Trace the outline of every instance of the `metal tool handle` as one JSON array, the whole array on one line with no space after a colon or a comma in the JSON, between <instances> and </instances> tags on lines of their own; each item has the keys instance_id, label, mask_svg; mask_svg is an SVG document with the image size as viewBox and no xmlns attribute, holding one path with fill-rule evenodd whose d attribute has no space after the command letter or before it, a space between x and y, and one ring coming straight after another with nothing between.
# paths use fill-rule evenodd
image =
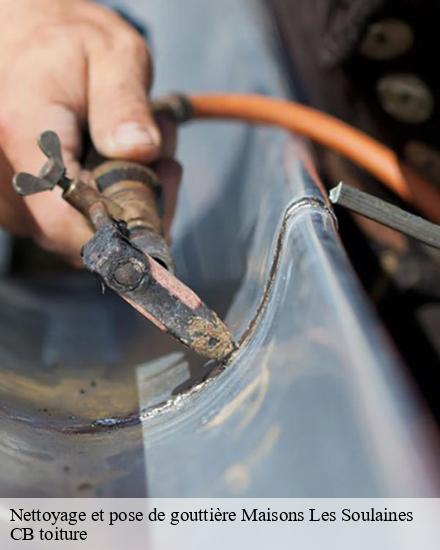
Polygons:
<instances>
[{"instance_id":1,"label":"metal tool handle","mask_svg":"<svg viewBox=\"0 0 440 550\"><path fill-rule=\"evenodd\" d=\"M26 196L54 189L58 184L63 190L63 198L89 220L96 229L93 213L95 205L101 203L108 215L114 219L120 219L123 215L122 209L117 205L99 193L96 188L79 179L71 179L67 177L66 170L62 156L61 142L57 134L51 131L45 131L40 136L38 142L40 148L48 159L37 176L23 172L15 175L13 179L13 187L19 195Z\"/></svg>"},{"instance_id":2,"label":"metal tool handle","mask_svg":"<svg viewBox=\"0 0 440 550\"><path fill-rule=\"evenodd\" d=\"M163 228L159 211L159 204L161 193L161 186L155 174L150 168L136 163L125 161L106 161L96 168L93 172L94 181L102 195L118 206L123 212L123 220L126 224L130 235L130 240L143 252L148 254L170 271L174 271L172 259L164 237Z\"/></svg>"},{"instance_id":3,"label":"metal tool handle","mask_svg":"<svg viewBox=\"0 0 440 550\"><path fill-rule=\"evenodd\" d=\"M13 184L17 192L23 195L49 190L58 185L63 188L63 197L90 220L95 230L95 236L83 247L82 254L84 264L90 271L99 275L106 285L116 292L140 313L155 324L161 330L167 332L199 354L212 359L223 361L235 350L235 344L227 328L215 313L207 307L197 295L169 272L172 268L172 262L163 234L158 208L158 198L161 188L154 173L147 167L133 163L120 161L99 161L99 166L92 171L95 187L79 180L70 180L67 176L61 153L61 145L57 136L52 131L42 135L39 144L49 160L37 176L26 174L16 174Z\"/></svg>"},{"instance_id":4,"label":"metal tool handle","mask_svg":"<svg viewBox=\"0 0 440 550\"><path fill-rule=\"evenodd\" d=\"M67 177L62 155L61 143L57 134L51 131L46 131L40 137L38 142L41 149L48 159L38 176L25 173L16 174L13 180L13 186L19 195L29 195L53 189L58 184L63 190L63 198L84 215L91 223L95 230L105 221L106 216L116 221L121 220L126 223L132 242L143 252L150 255L169 270L173 272L173 262L163 232L158 206L158 200L161 189L160 183L152 170L142 165L133 162L105 160L90 146L87 156L100 164L92 172L96 187L79 179L73 180Z\"/></svg>"}]
</instances>

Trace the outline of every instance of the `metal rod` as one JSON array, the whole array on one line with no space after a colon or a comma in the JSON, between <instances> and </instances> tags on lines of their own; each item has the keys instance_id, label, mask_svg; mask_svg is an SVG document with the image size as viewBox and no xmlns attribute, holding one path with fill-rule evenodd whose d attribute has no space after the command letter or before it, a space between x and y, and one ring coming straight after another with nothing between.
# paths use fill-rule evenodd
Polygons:
<instances>
[{"instance_id":1,"label":"metal rod","mask_svg":"<svg viewBox=\"0 0 440 550\"><path fill-rule=\"evenodd\" d=\"M329 194L330 201L334 204L342 206L350 210L409 236L427 245L440 249L440 226L428 221L421 217L410 213L383 200L341 182L340 184L332 189Z\"/></svg>"}]
</instances>

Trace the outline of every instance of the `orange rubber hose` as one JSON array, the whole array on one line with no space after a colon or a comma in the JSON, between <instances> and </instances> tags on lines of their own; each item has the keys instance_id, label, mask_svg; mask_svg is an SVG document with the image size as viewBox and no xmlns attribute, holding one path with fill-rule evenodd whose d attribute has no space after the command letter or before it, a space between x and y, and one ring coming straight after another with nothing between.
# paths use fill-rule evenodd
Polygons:
<instances>
[{"instance_id":1,"label":"orange rubber hose","mask_svg":"<svg viewBox=\"0 0 440 550\"><path fill-rule=\"evenodd\" d=\"M247 94L211 94L207 95L191 95L189 99L193 108L194 118L209 119L235 119L258 124L272 125L296 132L341 154L366 170L403 199L412 204L435 223L440 223L440 190L400 162L396 154L389 148L355 128L329 115L309 107L290 101L270 97Z\"/></svg>"}]
</instances>

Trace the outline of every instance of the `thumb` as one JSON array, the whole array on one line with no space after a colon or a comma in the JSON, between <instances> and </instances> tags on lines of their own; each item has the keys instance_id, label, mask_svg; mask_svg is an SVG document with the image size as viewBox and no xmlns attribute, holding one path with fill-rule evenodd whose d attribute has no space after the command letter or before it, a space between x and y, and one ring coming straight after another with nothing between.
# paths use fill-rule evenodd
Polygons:
<instances>
[{"instance_id":1,"label":"thumb","mask_svg":"<svg viewBox=\"0 0 440 550\"><path fill-rule=\"evenodd\" d=\"M159 155L161 144L161 136L149 109L147 92L150 82L150 64L148 50L141 37L134 36L124 47L115 47L110 51L90 52L89 97L89 126L92 139L97 150L106 157L145 162L155 160Z\"/></svg>"}]
</instances>

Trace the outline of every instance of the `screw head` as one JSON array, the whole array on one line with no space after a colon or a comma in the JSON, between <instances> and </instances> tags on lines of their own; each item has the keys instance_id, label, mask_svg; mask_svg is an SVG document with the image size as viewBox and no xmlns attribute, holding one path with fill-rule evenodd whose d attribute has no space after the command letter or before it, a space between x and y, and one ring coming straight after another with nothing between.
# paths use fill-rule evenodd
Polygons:
<instances>
[{"instance_id":1,"label":"screw head","mask_svg":"<svg viewBox=\"0 0 440 550\"><path fill-rule=\"evenodd\" d=\"M144 278L146 273L145 264L133 258L120 263L113 272L113 279L117 284L127 290L133 290L138 287L141 282Z\"/></svg>"},{"instance_id":2,"label":"screw head","mask_svg":"<svg viewBox=\"0 0 440 550\"><path fill-rule=\"evenodd\" d=\"M426 83L416 75L408 73L396 73L383 76L378 82L376 86L379 101L383 109L386 113L400 122L410 124L420 124L429 120L433 113L435 108L435 102L433 93Z\"/></svg>"},{"instance_id":3,"label":"screw head","mask_svg":"<svg viewBox=\"0 0 440 550\"><path fill-rule=\"evenodd\" d=\"M404 20L393 18L387 18L371 23L367 28L364 36L360 44L359 50L362 55L372 60L382 61L387 60L392 60L407 53L413 47L414 41L414 32L410 25Z\"/></svg>"}]
</instances>

